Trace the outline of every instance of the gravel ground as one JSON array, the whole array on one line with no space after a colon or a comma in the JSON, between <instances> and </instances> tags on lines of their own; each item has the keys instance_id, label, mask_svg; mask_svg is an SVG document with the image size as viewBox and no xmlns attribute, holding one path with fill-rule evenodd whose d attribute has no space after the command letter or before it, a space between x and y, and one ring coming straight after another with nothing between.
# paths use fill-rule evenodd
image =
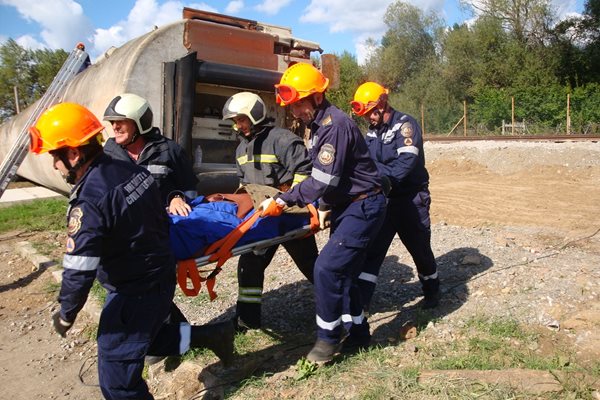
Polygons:
<instances>
[{"instance_id":1,"label":"gravel ground","mask_svg":"<svg viewBox=\"0 0 600 400\"><path fill-rule=\"evenodd\" d=\"M508 142L428 143L426 148L432 195L432 244L439 268L443 294L441 306L434 311L435 320L418 335L444 344L457 334L456 329L474 316L510 317L527 326L561 336L582 362L600 360L600 214L597 209L600 202L600 143L520 143ZM95 317L82 313L66 340L52 333L50 316L57 305L46 287L54 281L49 269L32 272L30 261L17 254L16 242L24 240L45 242L53 250L51 258L60 260L65 234L40 233L28 238L6 236L1 239L0 256L3 260L0 284L0 383L3 399L87 399L99 397L94 370L95 344L85 329ZM263 326L284 343L298 338L307 345L292 353L276 356L283 369L293 369L296 361L314 342L315 311L312 287L301 275L284 249L280 248L266 272L263 317ZM383 266L369 317L375 343L390 347L399 345L402 327L415 321L420 288L412 260L397 238L392 244ZM224 264L216 289L219 297L211 303L204 290L195 298L179 295L176 300L191 322L202 323L232 318L237 294L236 257ZM175 374L158 379L152 384L155 389L180 379L187 385L199 376L197 370L191 371L193 378L177 378L186 369L177 369ZM327 231L317 234L318 246L323 246L327 239ZM190 398L177 396L175 389L160 399ZM547 351L553 355L553 341Z\"/></svg>"},{"instance_id":2,"label":"gravel ground","mask_svg":"<svg viewBox=\"0 0 600 400\"><path fill-rule=\"evenodd\" d=\"M445 222L445 217L457 212L456 208L435 210L436 195L433 196L432 246L437 260L443 293L442 305L435 312L444 324L451 325L476 314L514 318L524 324L556 330L565 328L584 354L600 354L600 337L587 329L600 323L600 251L600 233L588 230L578 231L564 222L557 228L547 228L548 223L540 220L540 225L502 225L502 212L486 217L486 223L456 225ZM600 143L502 143L483 141L464 143L426 143L426 151L430 173L439 175L449 160L467 161L478 166L468 170L466 174L478 173L481 181L522 174L537 168L555 169L569 167L572 173L582 173L593 178L600 172ZM280 248L266 273L263 303L263 325L284 336L304 332L310 342L314 336L314 302L311 286L301 275L284 249ZM370 319L375 342L383 343L397 340L399 328L415 317L415 305L421 298L420 286L412 260L397 237L393 242L383 266L372 307ZM204 295L200 300L181 297L177 300L190 320L201 323L233 317L237 290L235 272L237 257L226 263L218 279L217 290L220 298L210 303ZM327 232L320 232L316 238L320 247L327 241ZM494 197L494 193L470 193L471 196ZM563 180L566 174L558 172L549 179ZM590 225L600 227L600 219L595 219ZM502 205L502 196L498 195L495 201ZM561 218L558 211L549 220ZM520 184L528 184L520 176ZM435 180L431 190L435 194ZM532 197L544 197L532 193Z\"/></svg>"}]
</instances>

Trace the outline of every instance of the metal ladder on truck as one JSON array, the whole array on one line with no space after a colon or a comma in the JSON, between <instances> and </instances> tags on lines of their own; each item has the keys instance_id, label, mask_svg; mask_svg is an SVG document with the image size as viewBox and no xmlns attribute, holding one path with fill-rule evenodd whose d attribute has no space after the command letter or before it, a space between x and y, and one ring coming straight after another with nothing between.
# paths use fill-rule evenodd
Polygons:
<instances>
[{"instance_id":1,"label":"metal ladder on truck","mask_svg":"<svg viewBox=\"0 0 600 400\"><path fill-rule=\"evenodd\" d=\"M29 117L23 128L19 134L16 141L10 149L0 166L0 198L16 174L19 167L27 155L29 147L29 138L28 129L36 123L40 115L47 109L59 101L59 97L66 87L69 82L79 71L88 58L84 45L80 42L69 55L61 68Z\"/></svg>"}]
</instances>

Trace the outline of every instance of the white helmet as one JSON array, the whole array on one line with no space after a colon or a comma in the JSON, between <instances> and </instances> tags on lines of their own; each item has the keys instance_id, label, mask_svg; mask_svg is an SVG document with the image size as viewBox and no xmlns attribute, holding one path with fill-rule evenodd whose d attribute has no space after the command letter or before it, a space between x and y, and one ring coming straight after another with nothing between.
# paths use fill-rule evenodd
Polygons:
<instances>
[{"instance_id":1,"label":"white helmet","mask_svg":"<svg viewBox=\"0 0 600 400\"><path fill-rule=\"evenodd\" d=\"M253 125L256 125L262 122L266 117L266 106L262 99L256 94L249 92L240 92L230 97L225 104L223 108L223 119L230 119L239 115L244 115L249 118Z\"/></svg>"},{"instance_id":2,"label":"white helmet","mask_svg":"<svg viewBox=\"0 0 600 400\"><path fill-rule=\"evenodd\" d=\"M150 131L152 128L153 113L147 100L142 97L135 94L125 93L115 97L106 108L103 119L106 121L111 121L127 119L133 120L136 124L138 128L139 134L144 134Z\"/></svg>"}]
</instances>

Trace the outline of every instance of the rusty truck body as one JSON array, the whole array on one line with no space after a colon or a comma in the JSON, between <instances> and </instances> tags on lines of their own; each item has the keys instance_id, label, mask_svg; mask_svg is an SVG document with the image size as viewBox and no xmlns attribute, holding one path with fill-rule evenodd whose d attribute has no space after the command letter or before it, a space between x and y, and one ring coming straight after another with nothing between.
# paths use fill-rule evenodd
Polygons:
<instances>
[{"instance_id":1,"label":"rusty truck body","mask_svg":"<svg viewBox=\"0 0 600 400\"><path fill-rule=\"evenodd\" d=\"M148 99L154 112L154 125L159 127L165 136L176 140L188 153L194 162L194 169L199 179L199 193L233 190L237 185L234 164L238 138L231 128L231 122L222 120L222 108L228 97L242 90L251 91L260 95L266 103L269 115L275 117L278 125L286 125L286 112L275 103L273 84L278 82L283 71L293 62L311 62L311 53L322 51L317 43L293 37L290 29L249 20L185 8L182 20L155 29L116 48L111 48L70 82L61 100L79 103L87 107L101 120L106 106L118 94L126 92L135 93ZM35 157L28 155L18 170L21 177L65 194L71 190L58 172L53 170L50 156L44 155ZM10 119L0 127L0 157L5 157L11 144L22 129L32 106ZM105 123L107 136L113 134L110 125Z\"/></svg>"}]
</instances>

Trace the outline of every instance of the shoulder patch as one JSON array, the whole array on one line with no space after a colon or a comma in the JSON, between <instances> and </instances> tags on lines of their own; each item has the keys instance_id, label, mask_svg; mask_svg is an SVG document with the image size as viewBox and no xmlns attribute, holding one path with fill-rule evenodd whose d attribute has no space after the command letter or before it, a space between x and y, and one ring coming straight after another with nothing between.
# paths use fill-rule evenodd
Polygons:
<instances>
[{"instance_id":1,"label":"shoulder patch","mask_svg":"<svg viewBox=\"0 0 600 400\"><path fill-rule=\"evenodd\" d=\"M68 237L66 244L66 252L69 253L73 252L75 249L75 243L73 239L74 238Z\"/></svg>"},{"instance_id":2,"label":"shoulder patch","mask_svg":"<svg viewBox=\"0 0 600 400\"><path fill-rule=\"evenodd\" d=\"M404 145L406 146L410 146L414 143L413 142L411 138L405 138L404 141Z\"/></svg>"},{"instance_id":3,"label":"shoulder patch","mask_svg":"<svg viewBox=\"0 0 600 400\"><path fill-rule=\"evenodd\" d=\"M321 147L318 154L318 158L319 162L323 165L329 165L334 162L335 156L335 149L333 145L327 143L322 146Z\"/></svg>"},{"instance_id":4,"label":"shoulder patch","mask_svg":"<svg viewBox=\"0 0 600 400\"><path fill-rule=\"evenodd\" d=\"M410 123L408 122L406 122L402 124L401 129L401 133L403 137L408 138L412 137L413 135L413 129Z\"/></svg>"},{"instance_id":5,"label":"shoulder patch","mask_svg":"<svg viewBox=\"0 0 600 400\"><path fill-rule=\"evenodd\" d=\"M332 119L331 115L327 115L326 117L321 120L321 126L327 126L332 124Z\"/></svg>"},{"instance_id":6,"label":"shoulder patch","mask_svg":"<svg viewBox=\"0 0 600 400\"><path fill-rule=\"evenodd\" d=\"M83 211L80 207L76 207L71 209L69 214L69 218L67 230L67 235L71 236L75 235L81 227L83 215Z\"/></svg>"}]
</instances>

